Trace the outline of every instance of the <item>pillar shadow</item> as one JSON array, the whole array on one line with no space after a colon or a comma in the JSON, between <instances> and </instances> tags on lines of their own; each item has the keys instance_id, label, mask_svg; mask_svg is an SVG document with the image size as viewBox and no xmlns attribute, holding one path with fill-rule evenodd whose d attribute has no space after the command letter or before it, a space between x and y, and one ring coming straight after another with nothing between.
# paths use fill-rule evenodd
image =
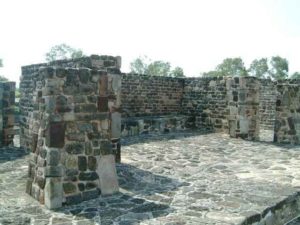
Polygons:
<instances>
[{"instance_id":1,"label":"pillar shadow","mask_svg":"<svg viewBox=\"0 0 300 225\"><path fill-rule=\"evenodd\" d=\"M0 163L3 163L8 161L12 161L23 157L29 154L30 153L23 148L13 147L8 146L6 147L1 147L0 150Z\"/></svg>"}]
</instances>

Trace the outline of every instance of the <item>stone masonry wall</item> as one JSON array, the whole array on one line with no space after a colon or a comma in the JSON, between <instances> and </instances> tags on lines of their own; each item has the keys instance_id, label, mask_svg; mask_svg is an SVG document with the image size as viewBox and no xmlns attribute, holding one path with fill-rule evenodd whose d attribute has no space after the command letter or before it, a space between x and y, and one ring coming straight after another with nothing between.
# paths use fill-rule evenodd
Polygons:
<instances>
[{"instance_id":1,"label":"stone masonry wall","mask_svg":"<svg viewBox=\"0 0 300 225\"><path fill-rule=\"evenodd\" d=\"M180 110L183 91L184 80L179 78L164 77L154 76L144 76L132 74L123 74L122 77L122 112L122 117L153 116L158 116L172 114L177 114Z\"/></svg>"},{"instance_id":2,"label":"stone masonry wall","mask_svg":"<svg viewBox=\"0 0 300 225\"><path fill-rule=\"evenodd\" d=\"M215 131L223 131L228 132L228 121L227 119L228 115L226 89L226 80L223 78L186 78L185 81L182 104L180 112L185 115L189 115L194 117L195 121L195 125L198 129L202 130Z\"/></svg>"},{"instance_id":3,"label":"stone masonry wall","mask_svg":"<svg viewBox=\"0 0 300 225\"><path fill-rule=\"evenodd\" d=\"M260 120L260 127L261 129L272 130L274 129L275 120L276 108L276 95L277 97L276 83L272 81L269 79L260 79L261 86L260 91L260 98L259 100L260 104L259 108Z\"/></svg>"},{"instance_id":4,"label":"stone masonry wall","mask_svg":"<svg viewBox=\"0 0 300 225\"><path fill-rule=\"evenodd\" d=\"M115 73L120 73L121 63L121 57L103 56L92 55L91 57L85 57L77 59L65 60L61 60L55 61L48 63L37 64L25 66L22 67L22 75L20 79L20 89L21 97L19 102L20 108L20 142L21 146L30 149L32 139L29 133L29 117L33 110L33 93L35 89L36 82L36 78L40 67L51 66L61 67L66 68L76 68L83 67L93 69L98 69L105 68L109 71Z\"/></svg>"},{"instance_id":5,"label":"stone masonry wall","mask_svg":"<svg viewBox=\"0 0 300 225\"><path fill-rule=\"evenodd\" d=\"M0 110L1 108L0 117L0 146L6 146L11 145L13 144L14 132L14 118L15 96L15 82L1 82L0 85Z\"/></svg>"},{"instance_id":6,"label":"stone masonry wall","mask_svg":"<svg viewBox=\"0 0 300 225\"><path fill-rule=\"evenodd\" d=\"M239 137L250 140L259 140L259 96L260 84L259 80L254 77L235 77L233 78L228 78L226 82L227 93L229 102L228 101L229 109L229 132L230 136L235 138Z\"/></svg>"},{"instance_id":7,"label":"stone masonry wall","mask_svg":"<svg viewBox=\"0 0 300 225\"><path fill-rule=\"evenodd\" d=\"M120 106L121 78L119 71L121 61L117 58L109 58L111 64L105 66L102 61L108 58L101 58L92 59L98 61L98 69L51 67L31 66L23 68L23 72L29 70L33 73L23 73L23 78L31 77L32 82L29 86L29 79L26 79L26 87L32 87L32 100L28 99L29 92L22 94L23 103L27 101L30 107L27 114L23 111L24 124L22 128L27 132L23 139L32 152L28 172L29 176L26 189L28 193L49 208L56 208L64 204L73 204L96 197L100 194L110 194L118 190L115 167L115 157L120 151L121 114L119 110Z\"/></svg>"},{"instance_id":8,"label":"stone masonry wall","mask_svg":"<svg viewBox=\"0 0 300 225\"><path fill-rule=\"evenodd\" d=\"M284 80L278 82L277 87L276 113L275 127L274 132L274 142L285 143L300 144L300 80Z\"/></svg>"}]
</instances>

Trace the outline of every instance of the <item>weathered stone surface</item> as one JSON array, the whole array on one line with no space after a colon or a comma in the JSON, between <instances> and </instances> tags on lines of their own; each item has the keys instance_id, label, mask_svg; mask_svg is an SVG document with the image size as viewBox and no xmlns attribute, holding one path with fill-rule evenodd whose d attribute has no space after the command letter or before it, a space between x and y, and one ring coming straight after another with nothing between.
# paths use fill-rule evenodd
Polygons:
<instances>
[{"instance_id":1,"label":"weathered stone surface","mask_svg":"<svg viewBox=\"0 0 300 225\"><path fill-rule=\"evenodd\" d=\"M51 209L60 208L62 205L63 190L62 185L61 178L46 178L45 193L45 204L47 208Z\"/></svg>"},{"instance_id":2,"label":"weathered stone surface","mask_svg":"<svg viewBox=\"0 0 300 225\"><path fill-rule=\"evenodd\" d=\"M81 171L86 171L87 169L87 157L85 156L78 156L78 169Z\"/></svg>"},{"instance_id":3,"label":"weathered stone surface","mask_svg":"<svg viewBox=\"0 0 300 225\"><path fill-rule=\"evenodd\" d=\"M107 155L112 154L112 145L110 141L104 140L100 142L100 151L101 155Z\"/></svg>"},{"instance_id":4,"label":"weathered stone surface","mask_svg":"<svg viewBox=\"0 0 300 225\"><path fill-rule=\"evenodd\" d=\"M44 169L45 178L46 177L61 177L62 175L62 167L60 166L46 166Z\"/></svg>"},{"instance_id":5,"label":"weathered stone surface","mask_svg":"<svg viewBox=\"0 0 300 225\"><path fill-rule=\"evenodd\" d=\"M70 182L66 183L63 183L63 187L64 193L69 194L76 192L77 189L75 184L74 184Z\"/></svg>"},{"instance_id":6,"label":"weathered stone surface","mask_svg":"<svg viewBox=\"0 0 300 225\"><path fill-rule=\"evenodd\" d=\"M97 166L97 161L96 157L92 156L88 156L88 169L94 171L96 170Z\"/></svg>"},{"instance_id":7,"label":"weathered stone surface","mask_svg":"<svg viewBox=\"0 0 300 225\"><path fill-rule=\"evenodd\" d=\"M81 143L74 143L66 145L65 149L67 153L68 152L70 154L82 154L84 151L84 145Z\"/></svg>"},{"instance_id":8,"label":"weathered stone surface","mask_svg":"<svg viewBox=\"0 0 300 225\"><path fill-rule=\"evenodd\" d=\"M64 122L59 122L55 123L53 122L49 125L48 132L47 130L48 134L46 136L46 145L49 147L60 148L64 147L65 130L65 126Z\"/></svg>"},{"instance_id":9,"label":"weathered stone surface","mask_svg":"<svg viewBox=\"0 0 300 225\"><path fill-rule=\"evenodd\" d=\"M100 185L101 193L104 195L112 194L118 192L119 190L118 182L117 177L115 163L115 159L114 155L105 155L100 157L98 164L97 173L99 174L100 180Z\"/></svg>"},{"instance_id":10,"label":"weathered stone surface","mask_svg":"<svg viewBox=\"0 0 300 225\"><path fill-rule=\"evenodd\" d=\"M80 172L79 175L79 180L84 181L93 181L99 178L98 174L95 172Z\"/></svg>"},{"instance_id":11,"label":"weathered stone surface","mask_svg":"<svg viewBox=\"0 0 300 225\"><path fill-rule=\"evenodd\" d=\"M94 199L98 197L99 195L99 194L98 190L94 189L95 190L86 191L82 192L82 197L84 201L87 200Z\"/></svg>"},{"instance_id":12,"label":"weathered stone surface","mask_svg":"<svg viewBox=\"0 0 300 225\"><path fill-rule=\"evenodd\" d=\"M59 164L60 158L60 153L58 149L49 149L47 155L46 159L48 167L49 166L57 166Z\"/></svg>"}]
</instances>

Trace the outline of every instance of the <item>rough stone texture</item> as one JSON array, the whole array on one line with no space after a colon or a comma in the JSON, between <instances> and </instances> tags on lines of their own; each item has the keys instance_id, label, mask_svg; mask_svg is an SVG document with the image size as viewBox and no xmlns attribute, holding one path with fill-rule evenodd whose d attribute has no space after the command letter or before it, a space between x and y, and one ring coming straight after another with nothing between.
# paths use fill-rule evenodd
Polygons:
<instances>
[{"instance_id":1,"label":"rough stone texture","mask_svg":"<svg viewBox=\"0 0 300 225\"><path fill-rule=\"evenodd\" d=\"M40 66L36 72L36 65L22 68L26 71L33 68L34 72L28 73L24 72L23 78L31 77L32 83L32 95L25 91L22 99L29 101L32 107L26 118L26 111L22 105L22 115L27 121L21 125L21 144L31 149L31 157L30 164L33 176L29 176L28 185L31 189L29 193L41 203L45 202L47 207L53 208L58 207L63 203L73 203L89 199L92 194L76 188L79 182L84 185L91 181L99 181L99 175L94 171L98 166L90 156L95 155L101 157L107 154L116 155L120 149L116 143L120 143L120 132L115 131L121 127L121 120L115 115L119 114L120 104L121 80L117 58L109 57L94 57L81 59L91 63L91 68L98 67L97 69L81 68L66 68L57 66L60 62L54 63L55 66ZM61 191L60 205L55 198L51 198L51 191L44 189L46 182L46 188L48 180L56 180L57 186L63 187L54 192L56 196ZM97 142L106 143L106 147L93 145ZM108 126L100 126L105 122ZM108 177L100 177L105 181ZM100 188L98 184L94 189ZM31 101L27 96L32 96Z\"/></svg>"},{"instance_id":2,"label":"rough stone texture","mask_svg":"<svg viewBox=\"0 0 300 225\"><path fill-rule=\"evenodd\" d=\"M278 95L277 93L276 108L276 117L274 135L274 141L280 143L289 143L300 144L300 101L299 103L300 95L300 82L295 80L286 80L278 83L277 88Z\"/></svg>"},{"instance_id":3,"label":"rough stone texture","mask_svg":"<svg viewBox=\"0 0 300 225\"><path fill-rule=\"evenodd\" d=\"M128 117L149 116L155 116L171 114L177 114L180 110L183 91L184 79L178 78L151 76L146 76L130 74L123 74L122 77L122 117L124 118Z\"/></svg>"},{"instance_id":4,"label":"rough stone texture","mask_svg":"<svg viewBox=\"0 0 300 225\"><path fill-rule=\"evenodd\" d=\"M226 82L227 93L228 99L229 115L228 119L229 125L229 132L230 136L235 138L239 137L250 140L259 140L259 96L260 84L259 80L253 77L235 77L233 78L228 78Z\"/></svg>"},{"instance_id":5,"label":"rough stone texture","mask_svg":"<svg viewBox=\"0 0 300 225\"><path fill-rule=\"evenodd\" d=\"M122 119L121 135L124 137L139 135L144 134L160 134L174 132L178 132L195 128L194 123L194 116L176 115L170 115L168 116L145 117L131 117Z\"/></svg>"},{"instance_id":6,"label":"rough stone texture","mask_svg":"<svg viewBox=\"0 0 300 225\"><path fill-rule=\"evenodd\" d=\"M228 102L226 94L226 78L186 78L184 85L184 90L181 109L180 112L185 115L193 116L195 121L195 125L198 129L208 131L223 131L228 132Z\"/></svg>"},{"instance_id":7,"label":"rough stone texture","mask_svg":"<svg viewBox=\"0 0 300 225\"><path fill-rule=\"evenodd\" d=\"M6 146L11 145L13 144L14 134L14 122L15 94L15 82L0 82L0 146Z\"/></svg>"},{"instance_id":8,"label":"rough stone texture","mask_svg":"<svg viewBox=\"0 0 300 225\"><path fill-rule=\"evenodd\" d=\"M259 101L260 105L259 107L260 123L260 127L261 129L274 130L275 119L276 111L276 104L277 90L276 83L269 79L260 79L261 86L260 91L260 97Z\"/></svg>"},{"instance_id":9,"label":"rough stone texture","mask_svg":"<svg viewBox=\"0 0 300 225\"><path fill-rule=\"evenodd\" d=\"M75 205L64 205L61 209L53 211L42 206L24 193L26 182L27 161L31 155L24 155L24 150L10 148L0 150L0 224L6 225L11 224L29 225L56 224L94 225L99 224L172 224L230 225L253 221L257 225L258 218L265 218L272 222L274 217L286 222L290 220L294 214L300 215L297 211L299 194L293 195L299 191L300 181L300 148L289 145L282 146L263 142L252 142L231 138L223 133L207 134L194 133L168 134L151 138L132 137L127 139L122 145L123 163L117 165L118 178L120 186L120 193L112 196L100 196L96 197L94 189L85 190L83 195L73 195L66 198L69 203L79 203ZM92 200L81 202L83 197L89 199L92 195Z\"/></svg>"}]
</instances>

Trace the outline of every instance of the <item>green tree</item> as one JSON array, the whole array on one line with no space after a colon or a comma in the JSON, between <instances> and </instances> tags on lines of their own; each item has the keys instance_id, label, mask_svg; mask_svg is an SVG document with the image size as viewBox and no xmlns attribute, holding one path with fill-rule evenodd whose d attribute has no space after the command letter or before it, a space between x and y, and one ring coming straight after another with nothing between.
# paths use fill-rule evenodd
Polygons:
<instances>
[{"instance_id":1,"label":"green tree","mask_svg":"<svg viewBox=\"0 0 300 225\"><path fill-rule=\"evenodd\" d=\"M223 76L219 73L221 72L215 71L208 71L210 72L206 72L202 73L202 76L205 77L216 77Z\"/></svg>"},{"instance_id":2,"label":"green tree","mask_svg":"<svg viewBox=\"0 0 300 225\"><path fill-rule=\"evenodd\" d=\"M279 56L276 56L272 57L270 62L271 66L270 73L271 77L275 80L285 79L289 76L288 75L289 68L287 59L283 58Z\"/></svg>"},{"instance_id":3,"label":"green tree","mask_svg":"<svg viewBox=\"0 0 300 225\"><path fill-rule=\"evenodd\" d=\"M137 58L130 63L130 67L131 73L140 74L146 74L148 66L149 61L150 61L148 57L146 56L141 56Z\"/></svg>"},{"instance_id":4,"label":"green tree","mask_svg":"<svg viewBox=\"0 0 300 225\"><path fill-rule=\"evenodd\" d=\"M246 76L247 74L246 67L245 69L244 63L240 57L238 58L227 58L223 60L223 62L216 67L216 71L220 73L223 76Z\"/></svg>"},{"instance_id":5,"label":"green tree","mask_svg":"<svg viewBox=\"0 0 300 225\"><path fill-rule=\"evenodd\" d=\"M170 72L170 76L173 77L181 78L185 77L183 69L180 67L176 67Z\"/></svg>"},{"instance_id":6,"label":"green tree","mask_svg":"<svg viewBox=\"0 0 300 225\"><path fill-rule=\"evenodd\" d=\"M146 73L147 74L151 76L169 76L170 74L170 69L171 67L169 62L159 61L155 61L151 63L150 63L147 68Z\"/></svg>"},{"instance_id":7,"label":"green tree","mask_svg":"<svg viewBox=\"0 0 300 225\"><path fill-rule=\"evenodd\" d=\"M4 82L9 80L5 77L1 75L0 76L0 82ZM0 67L3 67L3 62L1 58L0 61Z\"/></svg>"},{"instance_id":8,"label":"green tree","mask_svg":"<svg viewBox=\"0 0 300 225\"><path fill-rule=\"evenodd\" d=\"M146 56L140 56L134 60L130 63L130 67L131 73L147 75L154 76L163 76L180 77L184 77L184 73L182 68L178 67L175 67L171 72L171 64L168 62L160 60L154 61L153 61Z\"/></svg>"},{"instance_id":9,"label":"green tree","mask_svg":"<svg viewBox=\"0 0 300 225\"><path fill-rule=\"evenodd\" d=\"M300 72L296 72L292 74L290 78L293 79L300 79Z\"/></svg>"},{"instance_id":10,"label":"green tree","mask_svg":"<svg viewBox=\"0 0 300 225\"><path fill-rule=\"evenodd\" d=\"M56 45L52 47L48 53L46 53L46 61L50 62L56 60L70 59L79 58L84 56L82 51L81 49L77 49L70 47L70 46L63 43L63 44Z\"/></svg>"},{"instance_id":11,"label":"green tree","mask_svg":"<svg viewBox=\"0 0 300 225\"><path fill-rule=\"evenodd\" d=\"M268 59L266 58L262 58L260 59L256 59L252 61L248 70L249 74L258 78L266 78L269 72L268 61Z\"/></svg>"}]
</instances>

